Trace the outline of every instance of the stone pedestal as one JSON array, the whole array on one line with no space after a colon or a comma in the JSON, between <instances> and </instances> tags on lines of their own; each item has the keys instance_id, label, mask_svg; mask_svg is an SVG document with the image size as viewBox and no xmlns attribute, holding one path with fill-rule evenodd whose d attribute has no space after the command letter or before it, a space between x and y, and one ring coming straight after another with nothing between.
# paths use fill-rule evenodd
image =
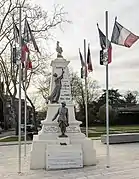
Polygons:
<instances>
[{"instance_id":1,"label":"stone pedestal","mask_svg":"<svg viewBox=\"0 0 139 179\"><path fill-rule=\"evenodd\" d=\"M96 163L96 152L93 146L93 141L90 139L85 137L85 136L82 132L81 134L80 126L81 122L77 121L75 117L74 105L72 101L70 82L69 75L69 71L67 65L70 63L64 59L57 59L53 61L52 60L51 66L52 64L52 74L56 73L60 75L61 75L61 69L63 68L65 72L62 81L62 85L60 97L59 102L59 104L48 104L48 108L46 120L42 121L42 128L38 135L34 135L33 140L31 151L31 157L30 168L33 169L50 169L49 166L48 161L45 156L49 154L48 150L49 146L53 146L55 149L56 145L58 149L62 147L61 143L66 143L65 148L65 152L66 150L66 145L67 147L67 151L70 147L70 154L71 156L71 151L73 151L73 153L77 153L76 146L80 147L79 153L82 153L82 163L80 167L86 165L95 165ZM61 134L60 131L57 121L52 122L52 119L60 106L61 101L65 101L67 105L65 106L68 108L69 116L69 127L67 127L66 134L69 137L61 139L58 136ZM51 91L53 88L53 79L52 77L51 84ZM76 159L77 166L76 164L75 168L80 166ZM59 155L55 153L54 153L54 155ZM64 168L69 168L70 164L69 166ZM64 167L62 165L61 169ZM72 167L70 167L73 168L73 164ZM77 157L76 155L75 158Z\"/></svg>"}]
</instances>

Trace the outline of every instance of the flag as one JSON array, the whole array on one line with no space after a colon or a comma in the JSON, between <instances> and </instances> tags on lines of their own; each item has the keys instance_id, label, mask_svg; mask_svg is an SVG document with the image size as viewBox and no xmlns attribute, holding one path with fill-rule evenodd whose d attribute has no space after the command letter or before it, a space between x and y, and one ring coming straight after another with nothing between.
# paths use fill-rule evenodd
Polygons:
<instances>
[{"instance_id":1,"label":"flag","mask_svg":"<svg viewBox=\"0 0 139 179\"><path fill-rule=\"evenodd\" d=\"M31 38L28 26L28 22L26 18L25 17L24 29L23 38L25 43L29 43L31 40Z\"/></svg>"},{"instance_id":2,"label":"flag","mask_svg":"<svg viewBox=\"0 0 139 179\"><path fill-rule=\"evenodd\" d=\"M32 69L32 62L30 61L29 60L27 69Z\"/></svg>"},{"instance_id":3,"label":"flag","mask_svg":"<svg viewBox=\"0 0 139 179\"><path fill-rule=\"evenodd\" d=\"M13 64L17 64L16 63L19 57L19 53L16 51L20 50L17 48L17 43L19 47L19 31L14 21L14 17L13 19L13 40L12 55L12 60Z\"/></svg>"},{"instance_id":4,"label":"flag","mask_svg":"<svg viewBox=\"0 0 139 179\"><path fill-rule=\"evenodd\" d=\"M18 45L17 44L19 45L19 30L16 24L13 22L13 26L14 34L14 44ZM24 40L21 36L21 40L22 46L24 44Z\"/></svg>"},{"instance_id":5,"label":"flag","mask_svg":"<svg viewBox=\"0 0 139 179\"><path fill-rule=\"evenodd\" d=\"M104 54L103 50L100 50L100 65L103 65L104 60L102 59L104 59L104 55L102 54Z\"/></svg>"},{"instance_id":6,"label":"flag","mask_svg":"<svg viewBox=\"0 0 139 179\"><path fill-rule=\"evenodd\" d=\"M29 57L27 62L26 60L26 68L27 70L32 69L32 63Z\"/></svg>"},{"instance_id":7,"label":"flag","mask_svg":"<svg viewBox=\"0 0 139 179\"><path fill-rule=\"evenodd\" d=\"M18 29L16 24L15 23L13 19L13 24L14 38L14 43L18 43L19 45L19 29Z\"/></svg>"},{"instance_id":8,"label":"flag","mask_svg":"<svg viewBox=\"0 0 139 179\"><path fill-rule=\"evenodd\" d=\"M32 63L30 59L30 56L29 43L31 40L30 32L29 32L26 18L25 17L24 31L23 35L23 39L22 54L22 59L23 67L27 69L28 71L28 69L32 69Z\"/></svg>"},{"instance_id":9,"label":"flag","mask_svg":"<svg viewBox=\"0 0 139 179\"><path fill-rule=\"evenodd\" d=\"M19 30L17 26L14 22L13 20L14 39L14 42L12 54L13 58L12 56L13 60L13 62L15 65L18 60L19 60L20 56L19 40ZM23 38L21 38L21 45L22 43L21 52L22 50L21 55L21 62L23 63L26 59L28 55L28 54L25 53L29 53L29 50L27 46L24 42ZM18 44L18 48L17 46Z\"/></svg>"},{"instance_id":10,"label":"flag","mask_svg":"<svg viewBox=\"0 0 139 179\"><path fill-rule=\"evenodd\" d=\"M32 69L32 62L31 62L29 54L30 52L27 46L25 45L23 46L22 47L22 68L28 69L26 70Z\"/></svg>"},{"instance_id":11,"label":"flag","mask_svg":"<svg viewBox=\"0 0 139 179\"><path fill-rule=\"evenodd\" d=\"M28 22L26 18L25 17L25 21L24 32L24 37L26 42L32 41L34 48L39 54L40 52L35 39L31 29Z\"/></svg>"},{"instance_id":12,"label":"flag","mask_svg":"<svg viewBox=\"0 0 139 179\"><path fill-rule=\"evenodd\" d=\"M91 72L93 71L92 65L91 58L90 48L88 44L88 50L87 57L87 61L88 71Z\"/></svg>"},{"instance_id":13,"label":"flag","mask_svg":"<svg viewBox=\"0 0 139 179\"><path fill-rule=\"evenodd\" d=\"M23 63L27 61L28 61L29 55L29 49L27 45L28 44L23 44L22 47L22 52L21 57L22 55L21 62Z\"/></svg>"},{"instance_id":14,"label":"flag","mask_svg":"<svg viewBox=\"0 0 139 179\"><path fill-rule=\"evenodd\" d=\"M84 63L83 57L79 48L79 53L81 64L82 67L86 66L85 65L85 61Z\"/></svg>"},{"instance_id":15,"label":"flag","mask_svg":"<svg viewBox=\"0 0 139 179\"><path fill-rule=\"evenodd\" d=\"M97 25L99 33L100 45L102 49L103 50L99 52L101 53L100 56L101 54L100 58L105 56L106 42L106 37L102 31L100 29L98 25L97 23ZM107 44L108 42L108 64L111 63L112 59L112 48L111 43L108 39ZM103 65L105 64L101 62L105 59L104 58L100 60L103 60L99 62L101 63L99 64Z\"/></svg>"},{"instance_id":16,"label":"flag","mask_svg":"<svg viewBox=\"0 0 139 179\"><path fill-rule=\"evenodd\" d=\"M82 66L81 68L81 76L82 80L84 76L84 70Z\"/></svg>"},{"instance_id":17,"label":"flag","mask_svg":"<svg viewBox=\"0 0 139 179\"><path fill-rule=\"evenodd\" d=\"M21 39L21 58L22 68L28 67L27 68L27 69L31 69L32 67L32 62L30 61L29 54L30 52L28 46L29 38L29 34L27 30L26 25L24 27L24 33ZM14 35L14 39L13 54L12 52L13 56L13 63L16 63L20 56L20 48L17 48L17 43L19 47L19 30L15 23L13 21ZM24 64L26 63L27 65Z\"/></svg>"},{"instance_id":18,"label":"flag","mask_svg":"<svg viewBox=\"0 0 139 179\"><path fill-rule=\"evenodd\" d=\"M79 48L79 53L81 64L81 78L84 78L82 77L87 76L87 68L84 60L83 59L82 53L81 52Z\"/></svg>"},{"instance_id":19,"label":"flag","mask_svg":"<svg viewBox=\"0 0 139 179\"><path fill-rule=\"evenodd\" d=\"M125 28L120 24L119 24L116 20L115 18L115 23L113 29L111 40L112 43L123 46L130 48L139 38L139 36L137 36L130 31Z\"/></svg>"}]
</instances>

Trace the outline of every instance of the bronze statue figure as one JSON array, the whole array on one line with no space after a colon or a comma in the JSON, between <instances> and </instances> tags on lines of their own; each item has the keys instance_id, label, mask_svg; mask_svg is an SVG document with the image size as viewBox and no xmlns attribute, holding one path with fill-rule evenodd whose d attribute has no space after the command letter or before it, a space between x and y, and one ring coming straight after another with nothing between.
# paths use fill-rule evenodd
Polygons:
<instances>
[{"instance_id":1,"label":"bronze statue figure","mask_svg":"<svg viewBox=\"0 0 139 179\"><path fill-rule=\"evenodd\" d=\"M57 57L63 57L62 54L63 50L62 47L59 46L59 41L57 41L56 52L57 50Z\"/></svg>"},{"instance_id":2,"label":"bronze statue figure","mask_svg":"<svg viewBox=\"0 0 139 179\"><path fill-rule=\"evenodd\" d=\"M52 120L53 121L57 118L58 114L59 116L57 121L61 130L61 135L58 137L68 137L66 134L65 136L66 128L67 127L69 126L68 119L68 108L66 108L66 103L64 102L60 103L62 104L62 107L60 107Z\"/></svg>"},{"instance_id":3,"label":"bronze statue figure","mask_svg":"<svg viewBox=\"0 0 139 179\"><path fill-rule=\"evenodd\" d=\"M63 78L64 71L62 68L62 74L58 77L59 76L55 73L53 74L54 78L55 85L53 90L51 94L47 99L50 100L50 103L58 103L60 95L60 93L62 85L61 81Z\"/></svg>"}]
</instances>

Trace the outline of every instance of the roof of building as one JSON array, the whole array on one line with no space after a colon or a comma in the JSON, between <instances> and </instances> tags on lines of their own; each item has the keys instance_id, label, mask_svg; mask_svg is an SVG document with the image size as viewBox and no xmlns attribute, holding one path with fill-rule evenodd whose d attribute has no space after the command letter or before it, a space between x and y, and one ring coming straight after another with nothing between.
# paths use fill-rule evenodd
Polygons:
<instances>
[{"instance_id":1,"label":"roof of building","mask_svg":"<svg viewBox=\"0 0 139 179\"><path fill-rule=\"evenodd\" d=\"M139 112L139 104L137 104L133 106L123 107L119 107L118 110L120 112Z\"/></svg>"}]
</instances>

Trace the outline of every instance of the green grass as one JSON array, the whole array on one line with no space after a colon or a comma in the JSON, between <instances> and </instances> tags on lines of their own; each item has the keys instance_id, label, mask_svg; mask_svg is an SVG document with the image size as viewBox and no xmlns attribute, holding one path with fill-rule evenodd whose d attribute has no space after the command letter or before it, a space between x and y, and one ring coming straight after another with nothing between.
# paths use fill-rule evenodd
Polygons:
<instances>
[{"instance_id":1,"label":"green grass","mask_svg":"<svg viewBox=\"0 0 139 179\"><path fill-rule=\"evenodd\" d=\"M110 131L129 131L134 130L139 131L139 125L132 125L130 126L110 126ZM106 127L104 126L95 126L93 127L89 127L89 131L90 130L98 132L105 132L106 131ZM85 130L85 127L82 129Z\"/></svg>"},{"instance_id":2,"label":"green grass","mask_svg":"<svg viewBox=\"0 0 139 179\"><path fill-rule=\"evenodd\" d=\"M107 134L104 132L99 132L95 133L96 132L93 133L89 133L88 136L91 137L99 137L104 134ZM118 132L110 132L110 134L118 134Z\"/></svg>"},{"instance_id":3,"label":"green grass","mask_svg":"<svg viewBox=\"0 0 139 179\"><path fill-rule=\"evenodd\" d=\"M90 133L89 132L88 137L99 137L104 133Z\"/></svg>"},{"instance_id":4,"label":"green grass","mask_svg":"<svg viewBox=\"0 0 139 179\"><path fill-rule=\"evenodd\" d=\"M139 125L133 125L129 126L110 126L110 128L109 133L112 134L127 133L139 133ZM99 137L104 134L106 134L106 127L104 126L95 126L93 127L89 127L89 137L95 137L93 138L98 137ZM85 128L84 128L82 130L85 134Z\"/></svg>"},{"instance_id":5,"label":"green grass","mask_svg":"<svg viewBox=\"0 0 139 179\"><path fill-rule=\"evenodd\" d=\"M9 137L2 139L0 139L0 142L14 142L18 141L18 136L12 136L14 137ZM21 137L21 141L24 141L24 137Z\"/></svg>"}]
</instances>

